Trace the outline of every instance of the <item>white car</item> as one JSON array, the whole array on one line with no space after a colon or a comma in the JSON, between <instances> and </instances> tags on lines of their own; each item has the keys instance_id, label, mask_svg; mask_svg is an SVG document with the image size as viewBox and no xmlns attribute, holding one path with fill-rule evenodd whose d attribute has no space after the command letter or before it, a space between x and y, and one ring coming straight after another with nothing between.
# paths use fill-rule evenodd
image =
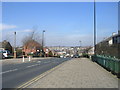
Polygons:
<instances>
[{"instance_id":1,"label":"white car","mask_svg":"<svg viewBox=\"0 0 120 90\"><path fill-rule=\"evenodd\" d=\"M62 56L61 54L60 58L64 58L63 54Z\"/></svg>"},{"instance_id":2,"label":"white car","mask_svg":"<svg viewBox=\"0 0 120 90\"><path fill-rule=\"evenodd\" d=\"M1 50L0 53L2 53L2 58L5 58L9 57L10 53L8 50Z\"/></svg>"}]
</instances>

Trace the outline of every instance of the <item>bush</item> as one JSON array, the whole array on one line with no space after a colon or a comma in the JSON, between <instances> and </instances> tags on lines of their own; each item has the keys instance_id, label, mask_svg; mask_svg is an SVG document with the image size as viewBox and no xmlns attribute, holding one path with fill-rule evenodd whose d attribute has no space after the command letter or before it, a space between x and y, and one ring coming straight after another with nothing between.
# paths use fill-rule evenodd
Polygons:
<instances>
[{"instance_id":1,"label":"bush","mask_svg":"<svg viewBox=\"0 0 120 90\"><path fill-rule=\"evenodd\" d=\"M83 53L82 56L88 58L89 58L89 55L87 53Z\"/></svg>"},{"instance_id":2,"label":"bush","mask_svg":"<svg viewBox=\"0 0 120 90\"><path fill-rule=\"evenodd\" d=\"M16 50L17 56L22 56L22 49L18 49Z\"/></svg>"},{"instance_id":3,"label":"bush","mask_svg":"<svg viewBox=\"0 0 120 90\"><path fill-rule=\"evenodd\" d=\"M51 57L53 56L53 53L50 51L49 50L48 56Z\"/></svg>"}]
</instances>

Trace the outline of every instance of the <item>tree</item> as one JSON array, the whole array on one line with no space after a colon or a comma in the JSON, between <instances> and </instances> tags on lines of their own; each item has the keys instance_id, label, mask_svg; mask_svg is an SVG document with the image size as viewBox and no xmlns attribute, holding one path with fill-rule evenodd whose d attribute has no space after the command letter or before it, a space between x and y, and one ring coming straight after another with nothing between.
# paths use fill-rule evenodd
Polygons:
<instances>
[{"instance_id":1,"label":"tree","mask_svg":"<svg viewBox=\"0 0 120 90\"><path fill-rule=\"evenodd\" d=\"M53 55L52 50L51 52L50 50L48 54L51 58Z\"/></svg>"},{"instance_id":2,"label":"tree","mask_svg":"<svg viewBox=\"0 0 120 90\"><path fill-rule=\"evenodd\" d=\"M40 36L41 36L37 31L36 33L37 27L33 27L32 31L28 34L30 35L24 37L22 41L23 45L24 45L28 42L32 40L36 41L41 44L42 40Z\"/></svg>"},{"instance_id":3,"label":"tree","mask_svg":"<svg viewBox=\"0 0 120 90\"><path fill-rule=\"evenodd\" d=\"M33 29L32 32L30 32L28 36L24 37L22 41L24 48L24 50L22 51L24 51L26 55L33 53L33 54L37 53L37 54L41 52L42 48L41 43L40 35L38 35L38 34L35 30L37 29Z\"/></svg>"}]
</instances>

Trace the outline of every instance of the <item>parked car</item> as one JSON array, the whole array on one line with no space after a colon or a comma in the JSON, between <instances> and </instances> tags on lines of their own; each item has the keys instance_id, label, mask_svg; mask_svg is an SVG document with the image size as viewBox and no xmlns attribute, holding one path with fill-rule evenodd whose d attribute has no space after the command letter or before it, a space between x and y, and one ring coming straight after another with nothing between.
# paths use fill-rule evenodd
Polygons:
<instances>
[{"instance_id":1,"label":"parked car","mask_svg":"<svg viewBox=\"0 0 120 90\"><path fill-rule=\"evenodd\" d=\"M1 51L0 52L0 59L4 59L5 57Z\"/></svg>"},{"instance_id":2,"label":"parked car","mask_svg":"<svg viewBox=\"0 0 120 90\"><path fill-rule=\"evenodd\" d=\"M80 56L78 55L74 55L74 58L80 58Z\"/></svg>"},{"instance_id":3,"label":"parked car","mask_svg":"<svg viewBox=\"0 0 120 90\"><path fill-rule=\"evenodd\" d=\"M62 55L60 55L60 58L64 58L64 56Z\"/></svg>"},{"instance_id":4,"label":"parked car","mask_svg":"<svg viewBox=\"0 0 120 90\"><path fill-rule=\"evenodd\" d=\"M4 58L2 59L7 58L10 56L10 51L6 50L0 50L0 58Z\"/></svg>"}]
</instances>

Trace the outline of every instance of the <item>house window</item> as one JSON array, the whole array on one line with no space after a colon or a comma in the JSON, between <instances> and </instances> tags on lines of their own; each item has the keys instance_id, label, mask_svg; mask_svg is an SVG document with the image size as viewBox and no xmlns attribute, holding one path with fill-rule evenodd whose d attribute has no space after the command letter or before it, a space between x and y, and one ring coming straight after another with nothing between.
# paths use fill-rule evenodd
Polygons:
<instances>
[{"instance_id":1,"label":"house window","mask_svg":"<svg viewBox=\"0 0 120 90\"><path fill-rule=\"evenodd\" d=\"M117 37L113 37L113 44L117 44Z\"/></svg>"},{"instance_id":2,"label":"house window","mask_svg":"<svg viewBox=\"0 0 120 90\"><path fill-rule=\"evenodd\" d=\"M117 43L120 43L120 36L118 36L117 39Z\"/></svg>"},{"instance_id":3,"label":"house window","mask_svg":"<svg viewBox=\"0 0 120 90\"><path fill-rule=\"evenodd\" d=\"M113 44L113 40L112 39L108 41L109 45L112 45Z\"/></svg>"}]
</instances>

